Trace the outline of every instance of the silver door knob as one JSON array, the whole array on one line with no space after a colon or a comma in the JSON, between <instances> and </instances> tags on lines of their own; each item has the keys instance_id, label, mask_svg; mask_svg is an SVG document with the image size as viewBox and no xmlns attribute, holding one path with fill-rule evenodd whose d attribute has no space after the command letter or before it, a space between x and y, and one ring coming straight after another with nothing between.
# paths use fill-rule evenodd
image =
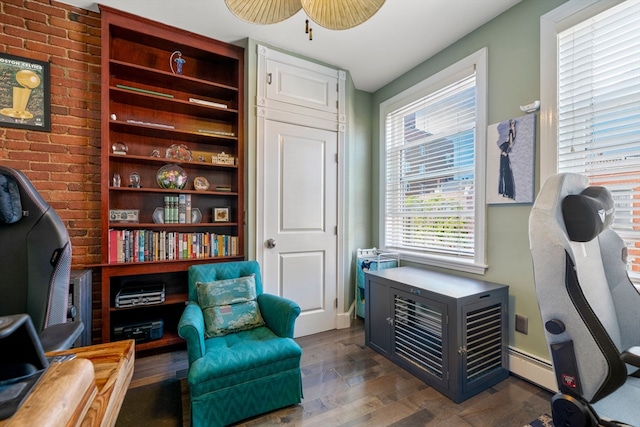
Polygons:
<instances>
[{"instance_id":1,"label":"silver door knob","mask_svg":"<svg viewBox=\"0 0 640 427\"><path fill-rule=\"evenodd\" d=\"M271 238L267 240L266 243L267 248L269 248L270 249L275 247L276 245L276 241L273 239Z\"/></svg>"}]
</instances>

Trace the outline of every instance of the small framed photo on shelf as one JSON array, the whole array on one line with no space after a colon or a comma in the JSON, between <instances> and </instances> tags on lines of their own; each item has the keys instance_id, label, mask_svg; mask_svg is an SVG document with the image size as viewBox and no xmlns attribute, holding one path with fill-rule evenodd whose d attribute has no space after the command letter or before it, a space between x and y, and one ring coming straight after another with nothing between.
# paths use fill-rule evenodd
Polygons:
<instances>
[{"instance_id":1,"label":"small framed photo on shelf","mask_svg":"<svg viewBox=\"0 0 640 427\"><path fill-rule=\"evenodd\" d=\"M213 208L213 218L214 222L229 222L230 220L229 208L227 207L223 207L225 208Z\"/></svg>"}]
</instances>

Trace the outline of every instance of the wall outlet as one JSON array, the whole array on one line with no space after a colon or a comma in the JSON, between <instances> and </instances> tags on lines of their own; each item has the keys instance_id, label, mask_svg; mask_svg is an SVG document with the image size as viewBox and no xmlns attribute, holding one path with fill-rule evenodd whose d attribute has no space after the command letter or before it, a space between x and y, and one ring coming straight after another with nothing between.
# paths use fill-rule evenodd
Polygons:
<instances>
[{"instance_id":1,"label":"wall outlet","mask_svg":"<svg viewBox=\"0 0 640 427\"><path fill-rule=\"evenodd\" d=\"M528 317L521 315L516 314L515 321L515 331L518 332L525 334L525 335L528 334Z\"/></svg>"}]
</instances>

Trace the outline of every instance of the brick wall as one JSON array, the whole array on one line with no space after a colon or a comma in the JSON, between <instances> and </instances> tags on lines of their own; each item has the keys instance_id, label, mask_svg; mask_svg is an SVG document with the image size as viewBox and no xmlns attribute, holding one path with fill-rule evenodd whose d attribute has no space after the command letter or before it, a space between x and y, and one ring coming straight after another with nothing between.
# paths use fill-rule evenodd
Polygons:
<instances>
[{"instance_id":1,"label":"brick wall","mask_svg":"<svg viewBox=\"0 0 640 427\"><path fill-rule=\"evenodd\" d=\"M26 174L38 190L60 216L66 225L72 241L72 269L100 262L100 35L100 14L48 0L1 0L0 5L0 52L50 63L51 132L41 132L0 126L0 164L18 168ZM93 285L92 334L95 342L100 336L100 272L94 268Z\"/></svg>"},{"instance_id":2,"label":"brick wall","mask_svg":"<svg viewBox=\"0 0 640 427\"><path fill-rule=\"evenodd\" d=\"M5 127L0 124L0 163L22 170L65 222L72 240L74 268L100 262L100 22L99 14L52 1L42 0L2 0L0 4L0 52L50 63L51 103L51 132L44 132Z\"/></svg>"}]
</instances>

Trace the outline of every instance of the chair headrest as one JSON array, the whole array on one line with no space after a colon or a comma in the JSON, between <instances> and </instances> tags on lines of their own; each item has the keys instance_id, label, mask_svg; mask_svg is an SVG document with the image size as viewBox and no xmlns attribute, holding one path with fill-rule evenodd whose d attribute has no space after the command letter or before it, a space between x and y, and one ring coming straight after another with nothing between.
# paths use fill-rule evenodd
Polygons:
<instances>
[{"instance_id":1,"label":"chair headrest","mask_svg":"<svg viewBox=\"0 0 640 427\"><path fill-rule=\"evenodd\" d=\"M570 195L566 196L562 202L562 212L567 233L570 240L578 242L589 242L610 226L614 218L614 202L610 192L605 187L593 186L584 189L580 194Z\"/></svg>"},{"instance_id":2,"label":"chair headrest","mask_svg":"<svg viewBox=\"0 0 640 427\"><path fill-rule=\"evenodd\" d=\"M11 224L19 221L22 217L22 208L19 189L16 179L13 176L0 173L0 224Z\"/></svg>"}]
</instances>

